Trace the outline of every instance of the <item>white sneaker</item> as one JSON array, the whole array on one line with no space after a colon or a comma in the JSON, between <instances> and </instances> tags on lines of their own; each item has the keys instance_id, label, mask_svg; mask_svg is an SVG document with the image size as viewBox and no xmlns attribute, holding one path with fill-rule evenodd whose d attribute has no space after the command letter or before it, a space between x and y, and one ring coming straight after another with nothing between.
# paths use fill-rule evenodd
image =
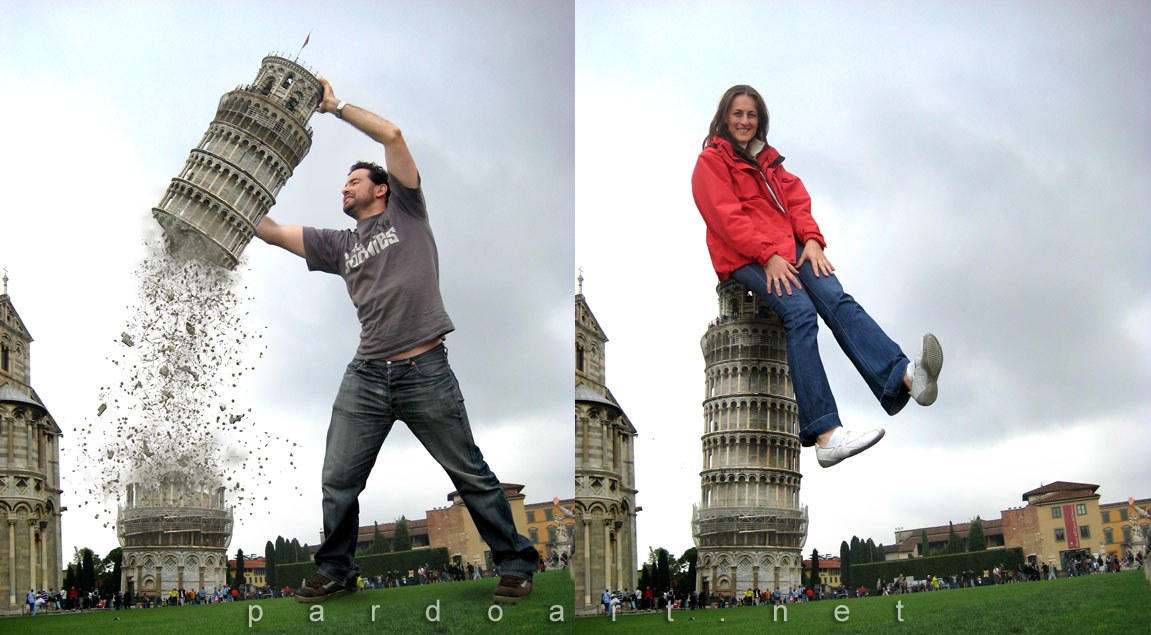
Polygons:
<instances>
[{"instance_id":1,"label":"white sneaker","mask_svg":"<svg viewBox=\"0 0 1151 635\"><path fill-rule=\"evenodd\" d=\"M919 352L908 367L908 375L912 378L910 392L913 399L922 406L928 406L934 403L937 397L937 380L943 364L943 356L942 349L936 337L931 332L923 335Z\"/></svg>"},{"instance_id":2,"label":"white sneaker","mask_svg":"<svg viewBox=\"0 0 1151 635\"><path fill-rule=\"evenodd\" d=\"M835 431L825 447L816 446L816 454L819 464L825 468L830 467L873 446L882 439L885 433L884 429L878 428L864 432L849 431L839 427Z\"/></svg>"}]
</instances>

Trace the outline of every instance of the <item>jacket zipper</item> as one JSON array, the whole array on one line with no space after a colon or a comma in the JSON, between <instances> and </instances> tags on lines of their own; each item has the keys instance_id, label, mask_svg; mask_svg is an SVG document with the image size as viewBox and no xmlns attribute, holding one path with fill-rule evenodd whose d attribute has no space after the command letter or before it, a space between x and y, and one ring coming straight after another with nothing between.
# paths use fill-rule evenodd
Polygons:
<instances>
[{"instance_id":1,"label":"jacket zipper","mask_svg":"<svg viewBox=\"0 0 1151 635\"><path fill-rule=\"evenodd\" d=\"M770 183L757 160L755 163L755 167L763 179L766 186L773 200L784 215L787 215L787 211L784 207L772 188ZM718 149L718 145L713 142L708 147L714 147ZM782 157L778 157L775 163L781 162Z\"/></svg>"},{"instance_id":2,"label":"jacket zipper","mask_svg":"<svg viewBox=\"0 0 1151 635\"><path fill-rule=\"evenodd\" d=\"M786 210L773 190L768 179L762 169L757 162L756 167L764 181L765 185L770 193L772 198L783 214L787 214Z\"/></svg>"}]
</instances>

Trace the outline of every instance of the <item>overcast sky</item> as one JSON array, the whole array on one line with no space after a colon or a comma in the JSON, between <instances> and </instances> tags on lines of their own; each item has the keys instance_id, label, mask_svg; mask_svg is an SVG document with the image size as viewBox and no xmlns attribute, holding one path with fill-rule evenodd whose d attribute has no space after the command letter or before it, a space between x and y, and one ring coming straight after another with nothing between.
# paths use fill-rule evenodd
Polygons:
<instances>
[{"instance_id":1,"label":"overcast sky","mask_svg":"<svg viewBox=\"0 0 1151 635\"><path fill-rule=\"evenodd\" d=\"M220 95L254 79L264 56L276 50L294 56L311 32L299 60L331 80L338 97L387 117L401 127L419 168L439 249L442 296L457 330L447 338L453 366L462 386L477 444L501 481L524 484L528 503L572 493L571 419L573 210L573 33L571 3L463 2L385 3L211 3L5 2L0 5L0 118L7 123L0 162L0 264L9 268L11 298L35 339L31 349L32 383L64 432L61 449L64 558L77 546L89 546L102 555L117 545L115 534L77 497L88 488L77 477L81 424L113 425L96 417L98 387L118 372L105 358L114 355L138 287L133 272L143 256L142 240L154 225L150 213L212 120ZM316 545L321 525L319 475L330 408L344 368L355 352L360 327L340 278L307 271L302 259L256 241L249 247L243 273L250 322L268 343L239 392L253 411L245 438L256 443L275 434L300 443L293 469L282 445L271 460L278 470L266 504L239 508L231 550L263 551L265 541L280 535ZM331 115L313 116L314 143L269 214L281 223L343 228L353 225L340 209L340 191L350 164L359 159L383 160L383 148ZM426 510L444 505L453 485L403 425L394 427L361 500L361 523L423 517Z\"/></svg>"},{"instance_id":2,"label":"overcast sky","mask_svg":"<svg viewBox=\"0 0 1151 635\"><path fill-rule=\"evenodd\" d=\"M33 335L32 383L63 429L64 551L86 544L103 554L116 545L114 534L77 503L75 427L94 420L98 388L115 370L109 363L138 286L133 275L155 205L214 115L219 95L254 78L265 53L294 54L313 32L299 59L331 80L340 98L371 109L401 125L420 169L440 252L443 297L458 330L448 340L478 443L501 481L524 483L529 503L571 494L573 191L576 264L584 268L586 298L609 336L607 382L640 432L636 443L640 558L654 545L680 553L691 545L689 500L698 500L704 375L699 340L717 310L702 221L691 199L689 177L719 95L731 84L751 83L764 94L772 117L770 139L805 183L842 282L910 356L926 329L940 336L946 357L938 403L887 418L824 329L820 345L842 416L850 427L887 426L885 440L864 455L825 471L804 450L802 498L812 517L806 549L834 550L853 534L891 544L893 529L997 517L1027 490L1059 479L1099 484L1104 503L1146 495L1151 378L1149 214L1151 159L1151 46L1143 36L1151 11L1137 3L1082 4L680 3L580 3L566 3L344 3L335 11L288 3L167 5L5 2L0 7L0 116L8 123L0 166L0 265L9 266L11 298ZM241 508L232 547L258 550L277 534L315 544L320 526L319 471L330 404L359 335L354 312L338 277L309 273L295 256L256 243L243 270L254 328L267 327L264 354L242 389L254 412L249 437L289 436L309 449L278 476L267 507ZM349 163L382 156L381 148L331 116L316 116L314 144L270 213L281 222L345 228L338 195ZM415 516L443 503L452 485L403 426L395 427L361 501L363 523Z\"/></svg>"},{"instance_id":3,"label":"overcast sky","mask_svg":"<svg viewBox=\"0 0 1151 635\"><path fill-rule=\"evenodd\" d=\"M998 518L1001 510L1023 504L1021 493L1056 480L1098 483L1101 503L1150 496L1151 388L1151 267L1151 80L1150 8L1144 3L794 3L578 2L576 12L576 264L583 267L587 300L607 334L607 383L639 432L635 448L640 559L659 545L678 555L691 546L691 502L699 500L704 369L699 343L717 309L703 222L691 199L690 176L720 95L732 84L752 84L764 95L770 114L769 142L787 157L786 168L803 179L842 284L911 356L925 330L937 333L946 354L938 402L928 409L911 404L894 419L886 416L824 327L819 345L846 427L887 427L880 445L829 470L818 467L811 448L801 453L801 500L811 515L806 551L834 551L853 534L891 545L894 529Z\"/></svg>"}]
</instances>

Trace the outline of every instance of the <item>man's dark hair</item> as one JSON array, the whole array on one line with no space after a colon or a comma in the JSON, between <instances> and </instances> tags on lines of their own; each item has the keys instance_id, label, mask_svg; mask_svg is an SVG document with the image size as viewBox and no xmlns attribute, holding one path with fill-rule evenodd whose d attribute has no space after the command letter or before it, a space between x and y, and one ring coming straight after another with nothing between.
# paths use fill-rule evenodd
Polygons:
<instances>
[{"instance_id":1,"label":"man's dark hair","mask_svg":"<svg viewBox=\"0 0 1151 635\"><path fill-rule=\"evenodd\" d=\"M385 194L385 205L387 205L391 191L388 173L383 167L373 162L358 161L350 167L349 174L358 169L364 169L368 170L370 180L376 185L389 185L388 190Z\"/></svg>"}]
</instances>

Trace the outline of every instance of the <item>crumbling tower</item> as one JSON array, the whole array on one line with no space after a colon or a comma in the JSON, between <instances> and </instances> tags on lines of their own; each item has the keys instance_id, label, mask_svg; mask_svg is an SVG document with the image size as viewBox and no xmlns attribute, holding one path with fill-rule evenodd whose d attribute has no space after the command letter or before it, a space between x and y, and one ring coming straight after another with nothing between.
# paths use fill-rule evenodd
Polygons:
<instances>
[{"instance_id":1,"label":"crumbling tower","mask_svg":"<svg viewBox=\"0 0 1151 635\"><path fill-rule=\"evenodd\" d=\"M718 284L719 314L700 341L705 360L706 390L704 405L705 428L702 438L701 502L693 510L693 536L698 553L697 588L710 594L741 595L747 589L786 591L801 586L802 549L807 534L807 508L799 503L800 476L797 410L788 367L785 331L779 318L741 284L731 279Z\"/></svg>"},{"instance_id":2,"label":"crumbling tower","mask_svg":"<svg viewBox=\"0 0 1151 635\"><path fill-rule=\"evenodd\" d=\"M322 86L313 71L284 56L269 54L264 60L253 84L241 85L221 97L216 115L199 144L192 149L182 171L174 178L153 214L163 229L171 252L176 255L201 259L229 268L234 268L240 255L255 233L255 228L275 202L276 196L310 148L312 132L307 123L323 96Z\"/></svg>"},{"instance_id":3,"label":"crumbling tower","mask_svg":"<svg viewBox=\"0 0 1151 635\"><path fill-rule=\"evenodd\" d=\"M225 501L225 487L219 487L213 492L190 486L186 478L178 472L172 471L153 484L132 483L127 486L125 503L118 508L117 533L123 555L121 588L132 594L165 595L172 589L204 589L209 593L215 588L226 588L227 550L232 537L233 510Z\"/></svg>"}]
</instances>

